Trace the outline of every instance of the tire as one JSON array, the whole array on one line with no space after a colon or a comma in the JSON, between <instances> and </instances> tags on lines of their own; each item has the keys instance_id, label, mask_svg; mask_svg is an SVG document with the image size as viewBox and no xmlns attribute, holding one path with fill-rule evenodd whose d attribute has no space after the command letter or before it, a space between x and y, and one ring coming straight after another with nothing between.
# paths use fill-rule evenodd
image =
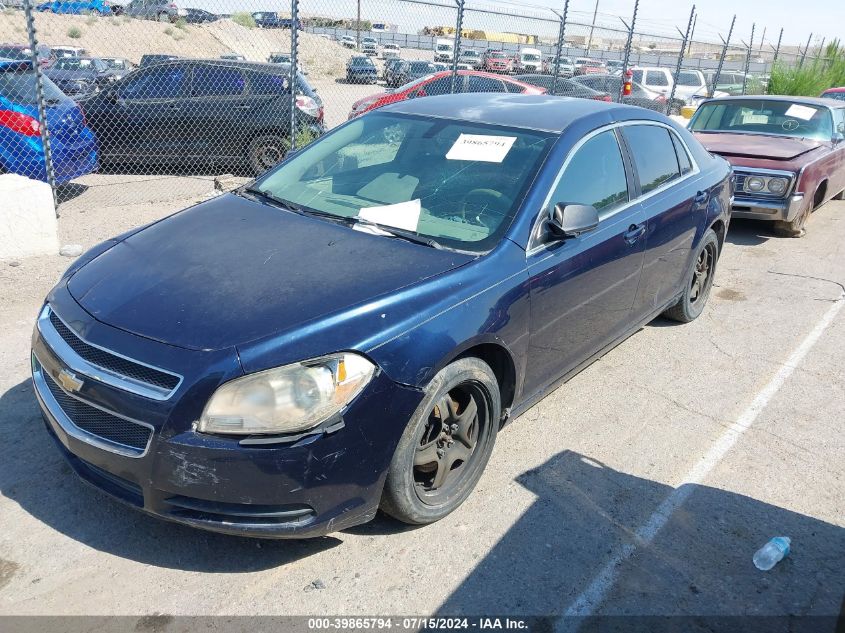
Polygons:
<instances>
[{"instance_id":1,"label":"tire","mask_svg":"<svg viewBox=\"0 0 845 633\"><path fill-rule=\"evenodd\" d=\"M683 323L691 322L701 314L707 302L715 274L719 255L719 243L717 235L712 229L708 229L705 233L697 250L691 266L684 278L684 291L677 303L664 311L663 316L672 320Z\"/></svg>"},{"instance_id":2,"label":"tire","mask_svg":"<svg viewBox=\"0 0 845 633\"><path fill-rule=\"evenodd\" d=\"M398 444L389 467L381 501L381 510L405 524L423 525L438 521L460 506L471 493L483 472L494 447L501 415L501 400L497 380L489 366L478 358L468 357L457 360L440 371L426 387L424 397L408 424ZM452 422L444 428L444 420Z\"/></svg>"},{"instance_id":3,"label":"tire","mask_svg":"<svg viewBox=\"0 0 845 633\"><path fill-rule=\"evenodd\" d=\"M837 194L831 199L835 200L845 200L845 189Z\"/></svg>"},{"instance_id":4,"label":"tire","mask_svg":"<svg viewBox=\"0 0 845 633\"><path fill-rule=\"evenodd\" d=\"M290 148L290 141L277 134L264 134L253 139L248 145L246 156L249 166L254 175L258 176L274 166L283 160Z\"/></svg>"}]
</instances>

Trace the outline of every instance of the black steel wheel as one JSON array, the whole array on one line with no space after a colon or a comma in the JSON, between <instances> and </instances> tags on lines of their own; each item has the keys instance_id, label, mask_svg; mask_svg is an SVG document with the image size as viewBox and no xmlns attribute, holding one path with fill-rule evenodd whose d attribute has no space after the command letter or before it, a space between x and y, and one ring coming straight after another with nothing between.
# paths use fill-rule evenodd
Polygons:
<instances>
[{"instance_id":1,"label":"black steel wheel","mask_svg":"<svg viewBox=\"0 0 845 633\"><path fill-rule=\"evenodd\" d=\"M251 170L256 176L261 174L273 167L283 160L287 154L290 148L290 141L277 134L268 134L257 137L250 142L247 151L247 159Z\"/></svg>"},{"instance_id":2,"label":"black steel wheel","mask_svg":"<svg viewBox=\"0 0 845 633\"><path fill-rule=\"evenodd\" d=\"M719 243L718 238L712 229L707 229L702 239L693 261L692 266L685 277L683 291L678 301L664 312L664 316L670 319L684 323L692 321L702 313L709 297L714 278L719 255Z\"/></svg>"},{"instance_id":3,"label":"black steel wheel","mask_svg":"<svg viewBox=\"0 0 845 633\"><path fill-rule=\"evenodd\" d=\"M480 359L467 357L457 360L438 373L426 389L426 394L402 435L388 470L381 506L385 512L408 524L426 524L436 521L453 511L469 496L483 472L494 446L500 420L501 404L498 383L490 367Z\"/></svg>"}]
</instances>

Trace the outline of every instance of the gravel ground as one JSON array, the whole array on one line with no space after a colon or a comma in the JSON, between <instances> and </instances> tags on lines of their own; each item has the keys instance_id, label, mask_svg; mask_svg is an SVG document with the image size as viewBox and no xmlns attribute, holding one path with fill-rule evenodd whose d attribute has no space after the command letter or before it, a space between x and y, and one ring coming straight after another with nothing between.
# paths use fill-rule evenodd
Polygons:
<instances>
[{"instance_id":1,"label":"gravel ground","mask_svg":"<svg viewBox=\"0 0 845 633\"><path fill-rule=\"evenodd\" d=\"M463 507L436 525L411 530L381 516L367 525L312 541L259 541L214 535L164 523L122 507L81 484L66 466L44 430L28 378L30 331L42 298L70 260L56 256L0 263L0 546L0 614L92 614L136 616L124 627L150 630L150 613L163 631L171 614L552 614L575 613L662 615L836 615L843 604L845 545L845 414L845 311L839 312L845 275L845 203L835 201L815 214L803 239L775 238L762 223L734 222L724 251L710 304L701 319L684 327L656 320L538 404L501 433L492 459L476 491ZM113 177L65 204L60 222L61 241L91 244L214 194L210 178L156 179ZM753 552L775 534L793 537L793 552L770 573L758 572L750 562ZM93 197L115 186L136 203L110 207ZM777 631L784 621L771 622L767 630ZM834 629L819 621L818 631Z\"/></svg>"}]
</instances>

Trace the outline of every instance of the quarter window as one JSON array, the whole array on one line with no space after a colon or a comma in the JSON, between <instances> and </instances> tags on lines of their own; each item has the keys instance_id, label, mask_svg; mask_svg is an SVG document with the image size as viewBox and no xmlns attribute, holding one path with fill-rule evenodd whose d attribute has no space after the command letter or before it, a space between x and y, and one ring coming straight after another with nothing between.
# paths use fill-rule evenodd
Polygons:
<instances>
[{"instance_id":1,"label":"quarter window","mask_svg":"<svg viewBox=\"0 0 845 633\"><path fill-rule=\"evenodd\" d=\"M680 173L677 157L669 131L665 128L653 125L635 125L624 128L624 133L629 145L634 163L638 173L641 193L646 194L674 179L679 177Z\"/></svg>"},{"instance_id":2,"label":"quarter window","mask_svg":"<svg viewBox=\"0 0 845 633\"><path fill-rule=\"evenodd\" d=\"M671 140L673 142L678 160L681 175L686 175L692 171L692 164L689 155L678 137L674 134L670 133Z\"/></svg>"},{"instance_id":3,"label":"quarter window","mask_svg":"<svg viewBox=\"0 0 845 633\"><path fill-rule=\"evenodd\" d=\"M610 210L628 201L628 188L624 165L615 133L607 130L595 136L578 149L566 168L550 200L551 205L558 203L593 205L599 212Z\"/></svg>"}]
</instances>

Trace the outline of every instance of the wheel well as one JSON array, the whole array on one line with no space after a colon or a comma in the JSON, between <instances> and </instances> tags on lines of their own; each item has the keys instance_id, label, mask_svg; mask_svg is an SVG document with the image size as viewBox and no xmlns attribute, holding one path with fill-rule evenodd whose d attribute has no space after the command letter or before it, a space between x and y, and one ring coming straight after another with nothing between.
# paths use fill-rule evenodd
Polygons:
<instances>
[{"instance_id":1,"label":"wheel well","mask_svg":"<svg viewBox=\"0 0 845 633\"><path fill-rule=\"evenodd\" d=\"M499 345L489 343L475 346L462 353L460 357L475 357L487 363L494 372L500 389L502 410L509 408L513 403L515 393L516 375L514 362L507 350Z\"/></svg>"},{"instance_id":2,"label":"wheel well","mask_svg":"<svg viewBox=\"0 0 845 633\"><path fill-rule=\"evenodd\" d=\"M818 208L823 202L826 194L827 188L827 180L823 180L819 185L814 196L813 204L814 208Z\"/></svg>"},{"instance_id":3,"label":"wheel well","mask_svg":"<svg viewBox=\"0 0 845 633\"><path fill-rule=\"evenodd\" d=\"M719 244L719 248L721 251L726 235L725 226L723 220L718 220L710 227L716 234L718 238Z\"/></svg>"}]
</instances>

